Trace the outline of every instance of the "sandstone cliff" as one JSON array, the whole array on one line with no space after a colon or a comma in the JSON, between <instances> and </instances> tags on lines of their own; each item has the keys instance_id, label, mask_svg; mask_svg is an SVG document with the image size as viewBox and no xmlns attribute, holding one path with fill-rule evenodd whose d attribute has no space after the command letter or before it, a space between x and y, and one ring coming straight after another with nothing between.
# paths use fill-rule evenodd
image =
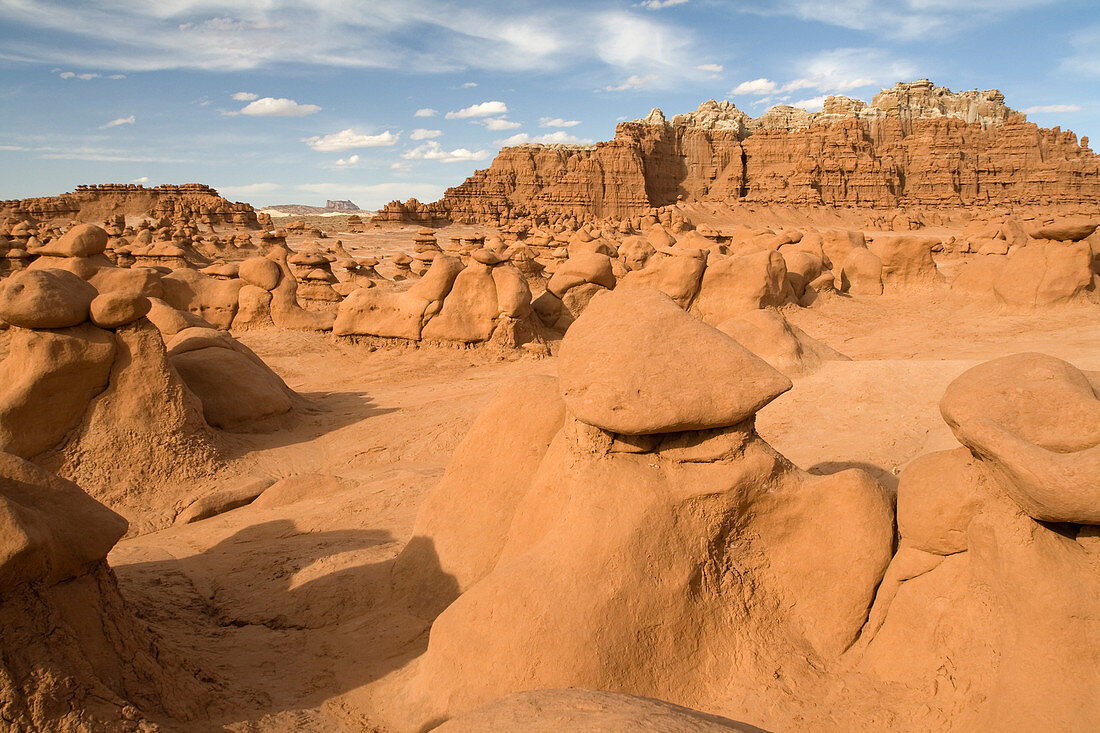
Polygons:
<instances>
[{"instance_id":1,"label":"sandstone cliff","mask_svg":"<svg viewBox=\"0 0 1100 733\"><path fill-rule=\"evenodd\" d=\"M233 203L220 196L214 188L201 184L163 185L151 188L132 184L79 185L75 191L56 196L0 201L0 216L30 217L38 220L49 221L58 219L84 221L102 220L119 215L142 216L190 221L197 220L214 225L227 225L256 229L260 229L254 209L248 203Z\"/></svg>"},{"instance_id":2,"label":"sandstone cliff","mask_svg":"<svg viewBox=\"0 0 1100 733\"><path fill-rule=\"evenodd\" d=\"M1004 104L1004 96L997 90L954 92L923 79L881 91L869 103L844 97L828 97L821 112L812 113L782 104L753 119L729 102L707 101L694 112L666 118L657 108L643 119L619 124L613 140L588 146L524 145L503 149L490 166L447 191L442 201L423 206L419 218L448 218L458 221L500 221L548 214L624 218L681 200L772 203L850 207L961 206L1089 203L1100 199L1100 158L1088 148L1088 139L1057 128L1043 130ZM398 207L386 207L392 218L402 218Z\"/></svg>"}]
</instances>

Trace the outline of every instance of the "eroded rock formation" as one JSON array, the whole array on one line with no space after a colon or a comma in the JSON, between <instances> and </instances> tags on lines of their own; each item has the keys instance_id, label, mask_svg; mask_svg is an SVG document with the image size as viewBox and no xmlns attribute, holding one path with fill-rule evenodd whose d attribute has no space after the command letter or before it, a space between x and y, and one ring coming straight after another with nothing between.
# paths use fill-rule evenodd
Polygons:
<instances>
[{"instance_id":1,"label":"eroded rock formation","mask_svg":"<svg viewBox=\"0 0 1100 733\"><path fill-rule=\"evenodd\" d=\"M585 146L527 145L504 148L491 165L445 193L443 200L416 210L416 219L448 217L457 221L502 221L551 212L574 216L626 218L683 200L872 207L1087 203L1100 196L1100 159L1089 149L1087 139L1057 128L1043 130L1007 106L998 90L954 92L922 79L882 91L869 103L843 97L829 97L820 113L779 105L754 120L728 102L707 101L694 112L667 118L657 109L644 119L618 124L614 140ZM387 206L387 214L400 218L404 212Z\"/></svg>"}]
</instances>

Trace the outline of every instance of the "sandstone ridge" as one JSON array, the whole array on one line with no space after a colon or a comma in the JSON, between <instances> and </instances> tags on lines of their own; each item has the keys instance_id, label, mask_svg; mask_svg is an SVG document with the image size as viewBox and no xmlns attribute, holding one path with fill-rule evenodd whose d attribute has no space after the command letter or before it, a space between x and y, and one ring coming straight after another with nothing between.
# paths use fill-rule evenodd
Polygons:
<instances>
[{"instance_id":1,"label":"sandstone ridge","mask_svg":"<svg viewBox=\"0 0 1100 733\"><path fill-rule=\"evenodd\" d=\"M681 202L748 203L872 208L1074 204L1093 202L1100 194L1100 159L1073 132L1039 127L1008 106L999 90L953 92L923 79L880 91L870 103L839 96L828 96L820 113L781 104L753 119L728 101L706 101L696 111L667 118L658 108L641 120L619 123L613 140L586 146L530 145L504 148L488 168L480 170L434 204L390 204L382 210L383 218L498 223L551 216L622 219Z\"/></svg>"}]
</instances>

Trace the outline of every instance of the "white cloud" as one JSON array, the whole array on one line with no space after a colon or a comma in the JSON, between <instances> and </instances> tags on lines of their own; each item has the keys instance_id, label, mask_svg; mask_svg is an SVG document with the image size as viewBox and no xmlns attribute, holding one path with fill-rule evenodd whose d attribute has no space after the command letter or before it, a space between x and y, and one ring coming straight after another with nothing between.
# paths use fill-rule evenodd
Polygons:
<instances>
[{"instance_id":1,"label":"white cloud","mask_svg":"<svg viewBox=\"0 0 1100 733\"><path fill-rule=\"evenodd\" d=\"M132 125L136 122L134 114L124 118L117 118L101 126L100 129L105 129L125 125Z\"/></svg>"},{"instance_id":2,"label":"white cloud","mask_svg":"<svg viewBox=\"0 0 1100 733\"><path fill-rule=\"evenodd\" d=\"M504 118L490 118L477 121L484 126L489 130L494 131L500 131L516 129L522 126L520 123L508 120Z\"/></svg>"},{"instance_id":3,"label":"white cloud","mask_svg":"<svg viewBox=\"0 0 1100 733\"><path fill-rule=\"evenodd\" d=\"M112 74L107 77L108 79L113 80L118 80L125 79L127 75L121 74Z\"/></svg>"},{"instance_id":4,"label":"white cloud","mask_svg":"<svg viewBox=\"0 0 1100 733\"><path fill-rule=\"evenodd\" d=\"M275 98L265 97L251 102L240 110L239 114L254 116L281 117L298 117L313 114L320 111L322 107L311 104L300 104L293 100L285 98Z\"/></svg>"},{"instance_id":5,"label":"white cloud","mask_svg":"<svg viewBox=\"0 0 1100 733\"><path fill-rule=\"evenodd\" d=\"M801 19L908 40L932 35L960 33L1026 9L1052 4L1055 0L953 0L834 0L825 3L820 0L756 0L743 3L739 9L764 15L792 16Z\"/></svg>"},{"instance_id":6,"label":"white cloud","mask_svg":"<svg viewBox=\"0 0 1100 733\"><path fill-rule=\"evenodd\" d=\"M716 74L720 73L724 70L724 66L717 64L709 63L707 64L701 64L696 66L696 69Z\"/></svg>"},{"instance_id":7,"label":"white cloud","mask_svg":"<svg viewBox=\"0 0 1100 733\"><path fill-rule=\"evenodd\" d=\"M431 160L448 163L484 160L489 156L489 152L485 150L471 151L464 148L459 148L449 151L443 150L439 143L435 141L429 141L405 152L401 157L407 160Z\"/></svg>"},{"instance_id":8,"label":"white cloud","mask_svg":"<svg viewBox=\"0 0 1100 733\"><path fill-rule=\"evenodd\" d=\"M425 140L437 137L442 134L442 130L432 129L416 128L410 134L410 139L418 141Z\"/></svg>"},{"instance_id":9,"label":"white cloud","mask_svg":"<svg viewBox=\"0 0 1100 733\"><path fill-rule=\"evenodd\" d=\"M406 162L402 161L398 161L391 163L390 168L395 171L402 172L407 172L412 169L412 165Z\"/></svg>"},{"instance_id":10,"label":"white cloud","mask_svg":"<svg viewBox=\"0 0 1100 733\"><path fill-rule=\"evenodd\" d=\"M566 120L560 117L556 118L542 117L540 120L540 126L544 127L567 128L574 127L581 124L579 120Z\"/></svg>"},{"instance_id":11,"label":"white cloud","mask_svg":"<svg viewBox=\"0 0 1100 733\"><path fill-rule=\"evenodd\" d=\"M668 87L698 74L698 50L705 47L696 29L678 23L666 13L659 16L617 3L591 3L581 6L553 3L454 3L447 0L411 0L365 3L360 0L234 0L225 4L206 0L173 0L161 4L142 0L113 0L109 3L68 3L64 13L57 12L55 0L22 0L0 3L0 25L29 29L6 42L3 57L55 66L70 64L128 72L179 69L231 72L307 65L333 69L392 69L411 74L470 74L477 71L549 73L588 66L607 77L656 75Z\"/></svg>"},{"instance_id":12,"label":"white cloud","mask_svg":"<svg viewBox=\"0 0 1100 733\"><path fill-rule=\"evenodd\" d=\"M136 184L142 184L140 185L146 184L150 182L150 178L146 176L144 176L131 180L131 183Z\"/></svg>"},{"instance_id":13,"label":"white cloud","mask_svg":"<svg viewBox=\"0 0 1100 733\"><path fill-rule=\"evenodd\" d=\"M343 158L338 159L335 163L336 166L343 167L355 166L359 163L360 159L359 155L352 155L345 159Z\"/></svg>"},{"instance_id":14,"label":"white cloud","mask_svg":"<svg viewBox=\"0 0 1100 733\"><path fill-rule=\"evenodd\" d=\"M816 97L797 101L791 103L791 106L801 108L811 112L822 111L826 95Z\"/></svg>"},{"instance_id":15,"label":"white cloud","mask_svg":"<svg viewBox=\"0 0 1100 733\"><path fill-rule=\"evenodd\" d=\"M583 145L593 143L593 140L574 136L564 131L559 130L555 132L533 137L526 133L520 133L494 142L505 147L528 143L545 144Z\"/></svg>"},{"instance_id":16,"label":"white cloud","mask_svg":"<svg viewBox=\"0 0 1100 733\"><path fill-rule=\"evenodd\" d=\"M487 101L455 111L450 111L445 115L446 119L464 119L482 117L489 117L507 114L508 110L506 104L500 101Z\"/></svg>"},{"instance_id":17,"label":"white cloud","mask_svg":"<svg viewBox=\"0 0 1100 733\"><path fill-rule=\"evenodd\" d=\"M259 95L253 93L247 92L237 92L232 95L232 99L239 101L243 101L247 102L259 99Z\"/></svg>"},{"instance_id":18,"label":"white cloud","mask_svg":"<svg viewBox=\"0 0 1100 733\"><path fill-rule=\"evenodd\" d=\"M355 148L387 146L392 146L399 140L400 133L395 134L389 131L373 135L368 135L355 132L352 127L338 132L323 136L317 136L301 139L312 149L321 152L339 152Z\"/></svg>"},{"instance_id":19,"label":"white cloud","mask_svg":"<svg viewBox=\"0 0 1100 733\"><path fill-rule=\"evenodd\" d=\"M1053 104L1051 105L1038 105L1029 107L1022 110L1025 114L1036 114L1057 113L1076 112L1081 110L1080 105L1068 104Z\"/></svg>"},{"instance_id":20,"label":"white cloud","mask_svg":"<svg viewBox=\"0 0 1100 733\"><path fill-rule=\"evenodd\" d=\"M434 109L430 108L421 108L414 113L414 117L433 117L438 115L438 111Z\"/></svg>"},{"instance_id":21,"label":"white cloud","mask_svg":"<svg viewBox=\"0 0 1100 733\"><path fill-rule=\"evenodd\" d=\"M64 71L59 74L59 77L63 79L69 79L90 80L102 77L99 73L82 73L78 74L71 71ZM109 78L116 78L115 75ZM120 76L117 78L125 78Z\"/></svg>"},{"instance_id":22,"label":"white cloud","mask_svg":"<svg viewBox=\"0 0 1100 733\"><path fill-rule=\"evenodd\" d=\"M764 95L774 93L777 88L776 83L766 78L759 78L749 81L743 82L736 86L730 93L731 96L742 95Z\"/></svg>"},{"instance_id":23,"label":"white cloud","mask_svg":"<svg viewBox=\"0 0 1100 733\"><path fill-rule=\"evenodd\" d=\"M461 85L461 88L474 88L478 86L479 85L475 82L466 82Z\"/></svg>"},{"instance_id":24,"label":"white cloud","mask_svg":"<svg viewBox=\"0 0 1100 733\"><path fill-rule=\"evenodd\" d=\"M685 4L690 0L642 0L637 6L652 10L655 10L678 5Z\"/></svg>"},{"instance_id":25,"label":"white cloud","mask_svg":"<svg viewBox=\"0 0 1100 733\"><path fill-rule=\"evenodd\" d=\"M650 86L659 78L655 75L631 75L621 85L607 85L602 90L610 92L632 90L639 90Z\"/></svg>"}]
</instances>

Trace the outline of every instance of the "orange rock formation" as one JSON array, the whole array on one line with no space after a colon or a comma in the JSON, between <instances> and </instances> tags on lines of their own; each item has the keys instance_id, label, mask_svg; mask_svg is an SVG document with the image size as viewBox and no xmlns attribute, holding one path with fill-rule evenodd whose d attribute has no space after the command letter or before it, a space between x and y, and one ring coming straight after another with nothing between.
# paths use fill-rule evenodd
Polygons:
<instances>
[{"instance_id":1,"label":"orange rock formation","mask_svg":"<svg viewBox=\"0 0 1100 733\"><path fill-rule=\"evenodd\" d=\"M667 118L656 108L646 118L619 124L614 140L585 146L523 145L503 149L487 170L480 170L428 208L433 216L461 221L500 221L542 214L626 218L682 200L874 207L1039 204L1070 204L1095 201L1100 194L1100 159L1073 132L1040 128L1004 104L1004 96L997 90L954 92L923 79L879 92L870 104L843 97L828 97L822 112L812 113L782 104L753 119L729 102L706 101L695 112Z\"/></svg>"}]
</instances>

